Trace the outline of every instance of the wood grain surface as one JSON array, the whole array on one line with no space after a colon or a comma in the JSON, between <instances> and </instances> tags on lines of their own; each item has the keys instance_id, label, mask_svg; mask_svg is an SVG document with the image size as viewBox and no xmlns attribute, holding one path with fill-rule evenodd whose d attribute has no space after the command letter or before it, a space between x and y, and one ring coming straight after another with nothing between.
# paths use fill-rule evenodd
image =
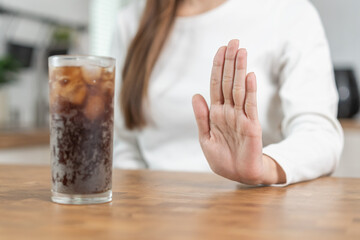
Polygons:
<instances>
[{"instance_id":1,"label":"wood grain surface","mask_svg":"<svg viewBox=\"0 0 360 240\"><path fill-rule=\"evenodd\" d=\"M328 239L360 239L360 179L351 179L326 177L310 182L297 184L287 187L249 187L226 180L212 174L115 170L113 181L113 202L108 204L74 206L55 204L50 201L50 167L28 166L12 166L0 165L0 240L25 239L182 239L258 239Z\"/></svg>"},{"instance_id":2,"label":"wood grain surface","mask_svg":"<svg viewBox=\"0 0 360 240\"><path fill-rule=\"evenodd\" d=\"M358 119L340 119L341 126L345 129L343 130L360 130L360 120Z\"/></svg>"},{"instance_id":3,"label":"wood grain surface","mask_svg":"<svg viewBox=\"0 0 360 240\"><path fill-rule=\"evenodd\" d=\"M5 132L0 132L0 150L3 149L15 148L42 145L48 145L50 141L50 137L49 130L47 129L37 129L35 130L11 131Z\"/></svg>"}]
</instances>

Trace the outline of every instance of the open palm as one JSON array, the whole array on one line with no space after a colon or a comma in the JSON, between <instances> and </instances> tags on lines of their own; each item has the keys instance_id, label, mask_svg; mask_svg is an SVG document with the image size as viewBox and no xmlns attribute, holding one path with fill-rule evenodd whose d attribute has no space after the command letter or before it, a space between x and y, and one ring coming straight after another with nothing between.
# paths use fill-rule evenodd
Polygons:
<instances>
[{"instance_id":1,"label":"open palm","mask_svg":"<svg viewBox=\"0 0 360 240\"><path fill-rule=\"evenodd\" d=\"M220 48L214 58L213 66L211 76L211 85L210 90L211 100L210 111L205 100L200 94L193 97L193 107L198 126L200 143L206 158L211 168L215 173L232 180L250 184L254 184L263 183L263 178L265 174L265 169L262 151L262 130L258 119L256 95L256 78L254 73L247 74L247 53L245 49L238 49L239 45L239 40L231 40L228 45Z\"/></svg>"}]
</instances>

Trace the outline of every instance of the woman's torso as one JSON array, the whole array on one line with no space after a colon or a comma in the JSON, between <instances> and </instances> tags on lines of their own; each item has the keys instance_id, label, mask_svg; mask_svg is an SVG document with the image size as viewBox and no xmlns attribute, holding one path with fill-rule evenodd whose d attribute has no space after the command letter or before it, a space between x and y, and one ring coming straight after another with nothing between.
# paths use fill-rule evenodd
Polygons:
<instances>
[{"instance_id":1,"label":"woman's torso","mask_svg":"<svg viewBox=\"0 0 360 240\"><path fill-rule=\"evenodd\" d=\"M248 71L256 73L258 84L258 106L259 116L263 132L263 146L282 140L281 130L281 123L283 116L279 94L278 74L280 67L277 60L282 47L281 38L277 24L277 14L283 1L275 0L229 0L222 5L206 13L191 17L177 17L173 29L152 72L150 82L147 112L151 120L148 126L137 134L137 138L140 150L144 159L150 168L154 169L181 170L209 170L206 160L202 153L198 140L196 124L191 105L192 96L197 93L202 94L209 103L209 84L213 57L219 47L227 44L230 39L240 39L240 47L248 49ZM128 33L134 37L138 23L132 21L127 27ZM130 6L126 11L134 11L135 6Z\"/></svg>"}]
</instances>

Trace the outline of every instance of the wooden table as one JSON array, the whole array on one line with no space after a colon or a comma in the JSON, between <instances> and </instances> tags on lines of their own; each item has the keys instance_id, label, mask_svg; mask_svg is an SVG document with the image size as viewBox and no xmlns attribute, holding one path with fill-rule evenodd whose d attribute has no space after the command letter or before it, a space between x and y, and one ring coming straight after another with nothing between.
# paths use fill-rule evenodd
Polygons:
<instances>
[{"instance_id":1,"label":"wooden table","mask_svg":"<svg viewBox=\"0 0 360 240\"><path fill-rule=\"evenodd\" d=\"M341 126L342 126L344 130L359 130L360 128L360 120L358 119L340 119Z\"/></svg>"},{"instance_id":2,"label":"wooden table","mask_svg":"<svg viewBox=\"0 0 360 240\"><path fill-rule=\"evenodd\" d=\"M94 205L73 206L56 204L50 201L50 167L20 166L12 166L0 165L0 240L25 239L138 239L226 239L307 239L360 239L360 179L332 178L328 177L283 188L275 187L247 187L221 178L212 174L135 171L125 171L115 170L113 182L113 203Z\"/></svg>"},{"instance_id":3,"label":"wooden table","mask_svg":"<svg viewBox=\"0 0 360 240\"><path fill-rule=\"evenodd\" d=\"M34 129L30 130L26 130L6 131L0 131L0 150L2 149L6 149L24 147L35 146L44 145L48 145L50 141L50 134L48 129Z\"/></svg>"}]
</instances>

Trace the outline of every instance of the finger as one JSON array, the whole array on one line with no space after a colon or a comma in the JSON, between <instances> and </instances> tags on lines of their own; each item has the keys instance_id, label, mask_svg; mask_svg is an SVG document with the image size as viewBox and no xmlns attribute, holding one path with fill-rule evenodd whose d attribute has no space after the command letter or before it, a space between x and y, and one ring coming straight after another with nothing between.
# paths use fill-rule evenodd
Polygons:
<instances>
[{"instance_id":1,"label":"finger","mask_svg":"<svg viewBox=\"0 0 360 240\"><path fill-rule=\"evenodd\" d=\"M258 118L257 105L257 98L256 94L257 90L256 77L254 73L250 73L247 75L246 82L246 89L245 108L245 112L248 118L252 120L257 120Z\"/></svg>"},{"instance_id":2,"label":"finger","mask_svg":"<svg viewBox=\"0 0 360 240\"><path fill-rule=\"evenodd\" d=\"M235 74L233 86L233 99L235 106L235 108L239 110L243 110L244 106L246 89L245 84L246 79L247 63L247 53L246 49L240 49L237 54L236 61Z\"/></svg>"},{"instance_id":3,"label":"finger","mask_svg":"<svg viewBox=\"0 0 360 240\"><path fill-rule=\"evenodd\" d=\"M234 74L235 62L236 55L239 45L239 40L235 39L229 42L226 52L225 56L225 60L223 73L222 84L222 88L224 99L224 103L227 104L233 105L232 89L233 85Z\"/></svg>"},{"instance_id":4,"label":"finger","mask_svg":"<svg viewBox=\"0 0 360 240\"><path fill-rule=\"evenodd\" d=\"M222 79L223 69L225 54L227 48L228 47L224 46L220 48L219 48L214 58L211 76L210 92L211 104L223 104L223 99L222 88L221 83L222 85Z\"/></svg>"},{"instance_id":5,"label":"finger","mask_svg":"<svg viewBox=\"0 0 360 240\"><path fill-rule=\"evenodd\" d=\"M205 140L210 138L210 134L209 115L209 109L205 100L201 95L198 94L193 96L192 101L193 108L198 128L200 141Z\"/></svg>"}]
</instances>

